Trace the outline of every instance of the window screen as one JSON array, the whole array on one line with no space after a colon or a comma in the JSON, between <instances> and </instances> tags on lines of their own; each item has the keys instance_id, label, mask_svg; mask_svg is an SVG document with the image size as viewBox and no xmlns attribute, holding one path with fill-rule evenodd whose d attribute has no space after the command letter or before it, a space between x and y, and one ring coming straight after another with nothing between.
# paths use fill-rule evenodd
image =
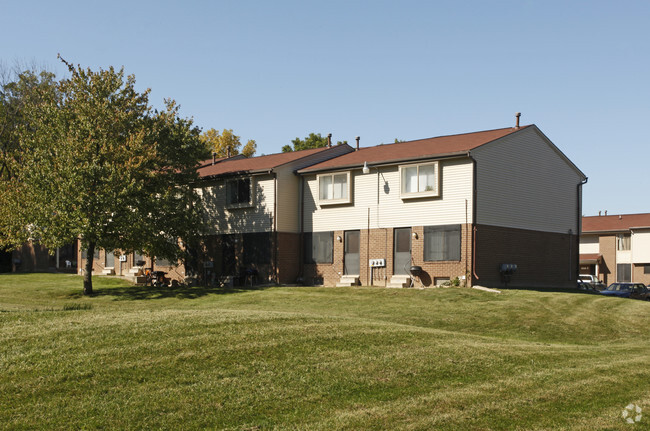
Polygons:
<instances>
[{"instance_id":1,"label":"window screen","mask_svg":"<svg viewBox=\"0 0 650 431\"><path fill-rule=\"evenodd\" d=\"M460 261L461 249L461 225L446 225L444 226L424 226L424 261Z\"/></svg>"},{"instance_id":2,"label":"window screen","mask_svg":"<svg viewBox=\"0 0 650 431\"><path fill-rule=\"evenodd\" d=\"M227 200L228 204L232 205L239 204L246 204L251 202L251 187L250 178L242 178L244 179L231 180L227 182Z\"/></svg>"},{"instance_id":3,"label":"window screen","mask_svg":"<svg viewBox=\"0 0 650 431\"><path fill-rule=\"evenodd\" d=\"M245 265L258 264L268 264L271 260L271 234L264 232L259 233L249 233L243 235L243 243L244 263Z\"/></svg>"},{"instance_id":4,"label":"window screen","mask_svg":"<svg viewBox=\"0 0 650 431\"><path fill-rule=\"evenodd\" d=\"M333 263L333 231L328 231L324 232L305 233L304 238L305 254L304 252L305 259L305 263Z\"/></svg>"},{"instance_id":5,"label":"window screen","mask_svg":"<svg viewBox=\"0 0 650 431\"><path fill-rule=\"evenodd\" d=\"M629 264L617 264L617 282L630 282L631 280L631 265Z\"/></svg>"}]
</instances>

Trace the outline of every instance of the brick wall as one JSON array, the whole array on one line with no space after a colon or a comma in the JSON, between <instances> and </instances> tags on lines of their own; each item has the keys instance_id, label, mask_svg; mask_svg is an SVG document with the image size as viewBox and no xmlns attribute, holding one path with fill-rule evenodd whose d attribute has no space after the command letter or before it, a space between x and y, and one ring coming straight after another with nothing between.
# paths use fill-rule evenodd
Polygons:
<instances>
[{"instance_id":1,"label":"brick wall","mask_svg":"<svg viewBox=\"0 0 650 431\"><path fill-rule=\"evenodd\" d=\"M615 235L604 235L599 237L599 250L603 257L602 262L599 266L599 278L607 285L608 285L616 281L616 239Z\"/></svg>"},{"instance_id":2,"label":"brick wall","mask_svg":"<svg viewBox=\"0 0 650 431\"><path fill-rule=\"evenodd\" d=\"M282 284L291 284L296 283L300 273L301 249L301 235L297 233L278 232L277 237L277 250L278 254L277 263L277 274L278 282Z\"/></svg>"},{"instance_id":3,"label":"brick wall","mask_svg":"<svg viewBox=\"0 0 650 431\"><path fill-rule=\"evenodd\" d=\"M360 231L360 269L359 278L362 285L371 286L386 286L394 272L393 246L394 238L394 228L381 228L368 230L364 229ZM412 265L422 266L423 273L416 285L432 286L437 278L447 278L452 279L456 277L462 278L471 267L471 225L461 225L461 260L448 262L423 262L423 250L424 228L420 226L411 228L411 233L417 233L417 239L411 237L411 251ZM337 237L344 238L344 231L334 231L333 260L332 264L303 264L304 282L311 285L314 279L321 281L327 286L333 286L339 281L343 272L344 248L343 241L338 241ZM369 268L369 259L385 259L386 267ZM467 277L467 286L472 281Z\"/></svg>"},{"instance_id":4,"label":"brick wall","mask_svg":"<svg viewBox=\"0 0 650 431\"><path fill-rule=\"evenodd\" d=\"M574 235L505 228L482 225L478 225L475 232L476 250L476 268L473 284L491 287L498 287L505 286L498 269L501 263L512 263L517 265L517 270L511 278L509 285L521 287L562 287L571 288L576 286L579 259L578 248L578 237Z\"/></svg>"}]
</instances>

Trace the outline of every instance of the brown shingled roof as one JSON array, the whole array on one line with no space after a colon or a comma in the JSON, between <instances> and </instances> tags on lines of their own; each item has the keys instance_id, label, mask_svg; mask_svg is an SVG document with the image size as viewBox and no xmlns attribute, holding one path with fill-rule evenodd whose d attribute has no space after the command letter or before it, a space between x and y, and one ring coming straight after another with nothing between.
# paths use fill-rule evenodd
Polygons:
<instances>
[{"instance_id":1,"label":"brown shingled roof","mask_svg":"<svg viewBox=\"0 0 650 431\"><path fill-rule=\"evenodd\" d=\"M588 216L582 218L582 233L597 232L619 232L628 231L632 228L650 227L650 213L646 213L642 214L630 214L618 215L596 216Z\"/></svg>"},{"instance_id":2,"label":"brown shingled roof","mask_svg":"<svg viewBox=\"0 0 650 431\"><path fill-rule=\"evenodd\" d=\"M311 149L291 152L274 154L256 157L232 160L223 160L219 163L213 165L203 166L198 169L200 178L227 174L263 172L310 155L331 149L328 147L321 148Z\"/></svg>"},{"instance_id":3,"label":"brown shingled roof","mask_svg":"<svg viewBox=\"0 0 650 431\"><path fill-rule=\"evenodd\" d=\"M391 162L439 157L449 155L463 154L470 150L530 126L525 126L518 128L507 128L439 137L368 147L323 162L298 171L300 173L314 172L323 170L345 168L361 166L366 162L370 165L374 165Z\"/></svg>"}]
</instances>

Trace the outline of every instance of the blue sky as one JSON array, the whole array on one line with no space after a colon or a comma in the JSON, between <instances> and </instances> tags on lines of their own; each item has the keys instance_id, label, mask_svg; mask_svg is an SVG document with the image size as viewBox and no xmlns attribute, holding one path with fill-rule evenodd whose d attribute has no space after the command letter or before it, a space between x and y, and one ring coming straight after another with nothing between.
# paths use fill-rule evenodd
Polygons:
<instances>
[{"instance_id":1,"label":"blue sky","mask_svg":"<svg viewBox=\"0 0 650 431\"><path fill-rule=\"evenodd\" d=\"M127 73L135 75L139 88L152 88L150 103L160 108L165 97L173 98L182 105L182 113L203 128L231 128L245 140L256 139L259 154L279 152L290 140L315 132L352 143L359 134L362 146L512 126L517 112L522 112L522 124L535 124L590 178L584 189L583 213L591 216L608 209L609 214L650 212L650 202L646 199L650 178L650 139L646 130L650 114L650 2L644 1L381 1L136 1L1 1L0 60L5 68L20 64L36 64L64 76L66 71L55 57L59 52L69 61L90 68L124 67Z\"/></svg>"}]
</instances>

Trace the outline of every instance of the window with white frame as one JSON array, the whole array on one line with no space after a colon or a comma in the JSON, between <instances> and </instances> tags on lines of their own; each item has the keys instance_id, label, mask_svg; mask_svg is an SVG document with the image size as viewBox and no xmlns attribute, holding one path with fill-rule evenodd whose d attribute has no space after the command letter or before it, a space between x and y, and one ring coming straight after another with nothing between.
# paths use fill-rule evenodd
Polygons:
<instances>
[{"instance_id":1,"label":"window with white frame","mask_svg":"<svg viewBox=\"0 0 650 431\"><path fill-rule=\"evenodd\" d=\"M350 172L345 172L343 173L324 174L318 176L319 194L319 202L322 204L329 204L350 203Z\"/></svg>"},{"instance_id":2,"label":"window with white frame","mask_svg":"<svg viewBox=\"0 0 650 431\"><path fill-rule=\"evenodd\" d=\"M235 207L247 207L252 205L251 178L240 178L226 181L227 206L231 208Z\"/></svg>"},{"instance_id":3,"label":"window with white frame","mask_svg":"<svg viewBox=\"0 0 650 431\"><path fill-rule=\"evenodd\" d=\"M621 234L617 235L617 250L620 251L627 251L631 249L631 235L629 234Z\"/></svg>"},{"instance_id":4,"label":"window with white frame","mask_svg":"<svg viewBox=\"0 0 650 431\"><path fill-rule=\"evenodd\" d=\"M401 184L400 189L402 198L436 197L439 196L439 167L438 162L430 162L421 164L400 166L400 174Z\"/></svg>"}]
</instances>

